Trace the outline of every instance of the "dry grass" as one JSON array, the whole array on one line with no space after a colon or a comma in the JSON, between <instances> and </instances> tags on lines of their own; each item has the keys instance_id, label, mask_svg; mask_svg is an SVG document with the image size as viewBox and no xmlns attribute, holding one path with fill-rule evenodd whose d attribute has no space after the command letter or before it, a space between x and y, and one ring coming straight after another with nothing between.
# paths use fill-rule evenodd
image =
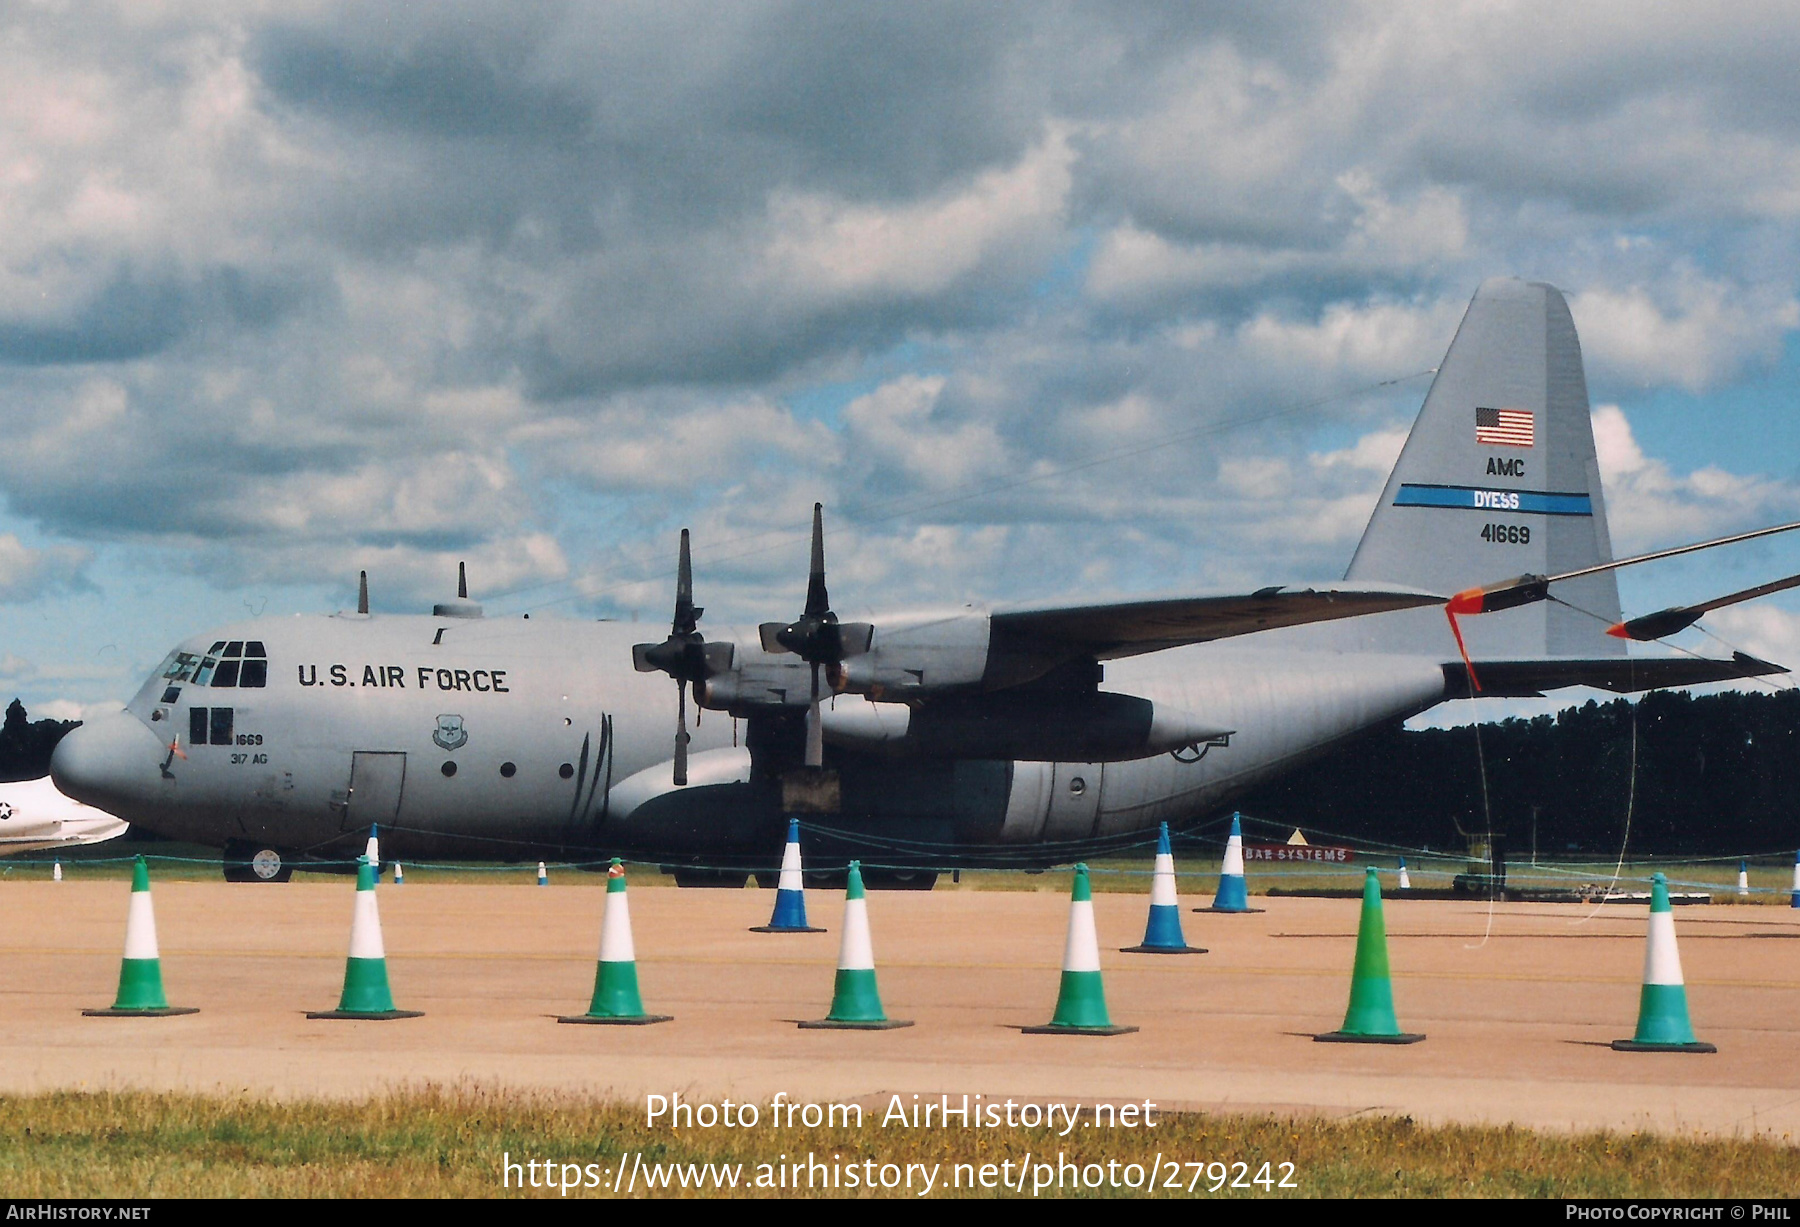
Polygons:
<instances>
[{"instance_id":1,"label":"dry grass","mask_svg":"<svg viewBox=\"0 0 1800 1227\"><path fill-rule=\"evenodd\" d=\"M69 1092L0 1099L0 1185L10 1197L463 1197L500 1195L501 1154L616 1169L621 1153L641 1152L645 1162L755 1163L810 1153L894 1163L979 1163L1061 1151L1072 1161L1220 1160L1295 1164L1296 1196L1740 1197L1785 1196L1800 1183L1800 1150L1760 1140L1707 1140L1601 1134L1568 1136L1511 1128L1419 1127L1407 1120L1167 1116L1153 1129L1078 1129L1065 1139L1045 1130L882 1129L873 1111L863 1128L672 1130L647 1127L638 1105L465 1088L394 1093L359 1102L273 1102L181 1094Z\"/></svg>"}]
</instances>

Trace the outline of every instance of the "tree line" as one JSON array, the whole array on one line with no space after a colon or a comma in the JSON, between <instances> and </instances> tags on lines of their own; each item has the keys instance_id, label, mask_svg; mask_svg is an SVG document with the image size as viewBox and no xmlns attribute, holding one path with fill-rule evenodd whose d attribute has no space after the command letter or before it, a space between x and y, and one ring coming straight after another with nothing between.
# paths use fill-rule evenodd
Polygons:
<instances>
[{"instance_id":1,"label":"tree line","mask_svg":"<svg viewBox=\"0 0 1800 1227\"><path fill-rule=\"evenodd\" d=\"M1715 855L1782 851L1800 846L1800 690L1769 693L1728 693L1696 697L1682 692L1654 692L1635 704L1622 699L1567 708L1557 715L1442 730L1406 731L1398 723L1374 731L1255 792L1240 802L1245 815L1362 841L1462 851L1465 833L1492 831L1502 835L1511 860L1527 857L1534 843L1540 854L1617 853L1622 844L1637 854Z\"/></svg>"},{"instance_id":2,"label":"tree line","mask_svg":"<svg viewBox=\"0 0 1800 1227\"><path fill-rule=\"evenodd\" d=\"M4 722L0 724L0 781L7 782L40 778L48 772L51 754L60 738L80 722L49 719L31 721L21 701L15 698L5 711Z\"/></svg>"}]
</instances>

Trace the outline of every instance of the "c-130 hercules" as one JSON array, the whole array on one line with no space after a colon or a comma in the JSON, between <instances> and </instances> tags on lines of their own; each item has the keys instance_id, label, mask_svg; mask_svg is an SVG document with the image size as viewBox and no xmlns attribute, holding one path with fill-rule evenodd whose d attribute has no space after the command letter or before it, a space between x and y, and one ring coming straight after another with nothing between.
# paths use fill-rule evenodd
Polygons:
<instances>
[{"instance_id":1,"label":"c-130 hercules","mask_svg":"<svg viewBox=\"0 0 1800 1227\"><path fill-rule=\"evenodd\" d=\"M683 533L674 623L665 642L646 645L631 625L486 618L465 591L427 616L368 614L365 591L359 612L238 622L182 642L123 710L88 721L60 742L51 769L62 791L164 836L224 847L229 878L285 880L294 864L354 856L374 823L389 857L499 859L633 857L673 864L682 882L736 882L776 861L786 812L809 814L814 865L852 857L916 867L915 885L943 866L1068 862L1078 847L1140 839L1160 823L1193 824L1244 791L1361 730L1473 694L1522 697L1577 683L1622 693L1787 671L1754 658L1627 657L1623 638L1666 636L1715 606L1800 582L1800 577L1622 624L1614 568L1612 557L1578 340L1563 295L1549 285L1493 278L1476 291L1342 582L1224 595L917 610L846 624L829 609L817 512L805 612L792 623L701 631ZM715 718L686 727L688 695Z\"/></svg>"}]
</instances>

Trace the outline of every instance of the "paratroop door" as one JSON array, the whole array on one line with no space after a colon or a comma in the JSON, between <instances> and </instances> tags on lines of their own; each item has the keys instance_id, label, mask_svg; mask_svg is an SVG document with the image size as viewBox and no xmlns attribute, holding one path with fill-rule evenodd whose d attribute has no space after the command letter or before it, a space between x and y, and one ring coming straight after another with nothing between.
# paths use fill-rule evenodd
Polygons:
<instances>
[{"instance_id":1,"label":"paratroop door","mask_svg":"<svg viewBox=\"0 0 1800 1227\"><path fill-rule=\"evenodd\" d=\"M404 783L406 756L405 752L354 752L349 791L349 799L344 811L343 830L365 829L372 824L392 824L397 817Z\"/></svg>"},{"instance_id":2,"label":"paratroop door","mask_svg":"<svg viewBox=\"0 0 1800 1227\"><path fill-rule=\"evenodd\" d=\"M1047 816L1043 831L1044 840L1052 842L1088 839L1094 834L1100 802L1104 763L1054 763Z\"/></svg>"}]
</instances>

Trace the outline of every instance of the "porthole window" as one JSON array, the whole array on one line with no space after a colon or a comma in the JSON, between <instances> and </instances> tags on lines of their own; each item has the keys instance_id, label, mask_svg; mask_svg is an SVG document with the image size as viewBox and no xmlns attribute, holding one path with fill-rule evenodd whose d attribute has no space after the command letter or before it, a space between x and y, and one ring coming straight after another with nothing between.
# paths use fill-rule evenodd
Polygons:
<instances>
[{"instance_id":1,"label":"porthole window","mask_svg":"<svg viewBox=\"0 0 1800 1227\"><path fill-rule=\"evenodd\" d=\"M559 767L559 774L561 778L566 780L572 778L574 772L574 768L572 764L565 762Z\"/></svg>"},{"instance_id":2,"label":"porthole window","mask_svg":"<svg viewBox=\"0 0 1800 1227\"><path fill-rule=\"evenodd\" d=\"M516 774L516 765L512 762L508 761L503 763L500 767L500 773L502 777L510 779Z\"/></svg>"},{"instance_id":3,"label":"porthole window","mask_svg":"<svg viewBox=\"0 0 1800 1227\"><path fill-rule=\"evenodd\" d=\"M446 778L453 777L457 771L457 764L453 761L446 761L442 764L441 771Z\"/></svg>"},{"instance_id":4,"label":"porthole window","mask_svg":"<svg viewBox=\"0 0 1800 1227\"><path fill-rule=\"evenodd\" d=\"M1069 791L1072 796L1079 796L1085 793L1087 785L1083 777L1072 777L1069 783Z\"/></svg>"}]
</instances>

